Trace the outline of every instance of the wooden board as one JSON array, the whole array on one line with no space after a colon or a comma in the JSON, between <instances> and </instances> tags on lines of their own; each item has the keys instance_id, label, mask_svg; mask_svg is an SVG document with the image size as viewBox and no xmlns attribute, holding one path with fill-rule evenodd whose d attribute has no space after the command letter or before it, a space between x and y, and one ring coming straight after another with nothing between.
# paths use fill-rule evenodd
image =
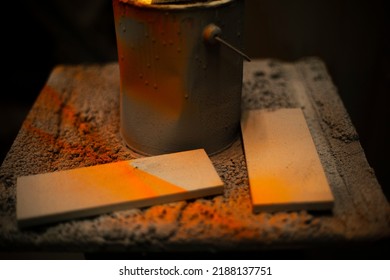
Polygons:
<instances>
[{"instance_id":1,"label":"wooden board","mask_svg":"<svg viewBox=\"0 0 390 280\"><path fill-rule=\"evenodd\" d=\"M304 117L301 109L281 109L273 111L261 110L245 111L242 117L241 126L248 172L252 203L254 212L267 211L314 210L322 210L331 209L333 205L333 197Z\"/></svg>"},{"instance_id":2,"label":"wooden board","mask_svg":"<svg viewBox=\"0 0 390 280\"><path fill-rule=\"evenodd\" d=\"M57 172L21 177L17 178L17 218L19 226L24 227L89 216L117 210L147 206L223 193L223 184L206 153L203 149L118 162Z\"/></svg>"}]
</instances>

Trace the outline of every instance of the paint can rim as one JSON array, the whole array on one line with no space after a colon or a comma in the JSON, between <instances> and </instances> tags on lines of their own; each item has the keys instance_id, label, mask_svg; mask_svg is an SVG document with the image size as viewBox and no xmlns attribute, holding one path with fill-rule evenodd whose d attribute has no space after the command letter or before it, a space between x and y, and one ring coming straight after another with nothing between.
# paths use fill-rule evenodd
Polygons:
<instances>
[{"instance_id":1,"label":"paint can rim","mask_svg":"<svg viewBox=\"0 0 390 280\"><path fill-rule=\"evenodd\" d=\"M148 4L140 2L138 2L135 0L119 0L117 1L123 4L128 5L129 5L141 8L149 9L168 10L183 10L205 8L211 8L218 7L229 4L236 1L237 0L216 0L209 2L201 2L186 4Z\"/></svg>"}]
</instances>

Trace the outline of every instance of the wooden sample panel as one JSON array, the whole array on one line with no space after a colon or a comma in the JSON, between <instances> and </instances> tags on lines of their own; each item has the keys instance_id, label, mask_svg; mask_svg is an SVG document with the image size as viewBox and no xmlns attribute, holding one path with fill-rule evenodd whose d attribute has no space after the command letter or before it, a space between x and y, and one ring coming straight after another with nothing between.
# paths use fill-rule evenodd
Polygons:
<instances>
[{"instance_id":1,"label":"wooden sample panel","mask_svg":"<svg viewBox=\"0 0 390 280\"><path fill-rule=\"evenodd\" d=\"M318 210L332 209L334 200L309 130L301 109L280 109L274 111L260 110L245 111L242 116L241 125L250 186L251 196L254 212L265 211Z\"/></svg>"},{"instance_id":2,"label":"wooden sample panel","mask_svg":"<svg viewBox=\"0 0 390 280\"><path fill-rule=\"evenodd\" d=\"M147 206L223 193L223 184L221 180L207 155L203 149L196 150L106 164L50 173L21 177L17 178L17 218L19 226L23 227L89 216L117 210Z\"/></svg>"}]
</instances>

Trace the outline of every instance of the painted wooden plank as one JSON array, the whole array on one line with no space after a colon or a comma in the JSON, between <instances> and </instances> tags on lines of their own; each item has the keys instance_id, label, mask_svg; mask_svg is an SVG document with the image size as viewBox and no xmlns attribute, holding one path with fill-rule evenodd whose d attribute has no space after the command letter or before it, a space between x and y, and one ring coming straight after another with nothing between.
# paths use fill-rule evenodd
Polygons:
<instances>
[{"instance_id":1,"label":"painted wooden plank","mask_svg":"<svg viewBox=\"0 0 390 280\"><path fill-rule=\"evenodd\" d=\"M113 163L43 174L20 177L17 180L17 219L20 227L24 227L84 217L124 209L148 206L211 195L223 193L223 184L221 180L207 155L203 149L195 150Z\"/></svg>"},{"instance_id":2,"label":"painted wooden plank","mask_svg":"<svg viewBox=\"0 0 390 280\"><path fill-rule=\"evenodd\" d=\"M245 111L242 116L241 126L248 172L252 203L254 212L265 211L318 210L332 209L334 199L322 167L321 163L301 109L280 109L275 111L261 110L255 110Z\"/></svg>"}]
</instances>

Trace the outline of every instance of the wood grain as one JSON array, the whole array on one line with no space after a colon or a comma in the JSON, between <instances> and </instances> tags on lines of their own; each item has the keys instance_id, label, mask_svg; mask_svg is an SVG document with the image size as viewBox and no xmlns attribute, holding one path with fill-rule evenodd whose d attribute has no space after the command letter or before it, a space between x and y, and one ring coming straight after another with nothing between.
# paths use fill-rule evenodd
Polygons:
<instances>
[{"instance_id":1,"label":"wood grain","mask_svg":"<svg viewBox=\"0 0 390 280\"><path fill-rule=\"evenodd\" d=\"M17 218L19 226L24 227L89 216L117 210L141 207L223 193L223 184L204 150L197 150L144 158L55 172L21 177L17 178Z\"/></svg>"},{"instance_id":2,"label":"wood grain","mask_svg":"<svg viewBox=\"0 0 390 280\"><path fill-rule=\"evenodd\" d=\"M333 197L304 117L301 109L279 109L274 111L264 110L250 110L243 113L241 126L248 172L252 203L254 212L265 211L314 210L320 210L331 209L333 205Z\"/></svg>"}]
</instances>

